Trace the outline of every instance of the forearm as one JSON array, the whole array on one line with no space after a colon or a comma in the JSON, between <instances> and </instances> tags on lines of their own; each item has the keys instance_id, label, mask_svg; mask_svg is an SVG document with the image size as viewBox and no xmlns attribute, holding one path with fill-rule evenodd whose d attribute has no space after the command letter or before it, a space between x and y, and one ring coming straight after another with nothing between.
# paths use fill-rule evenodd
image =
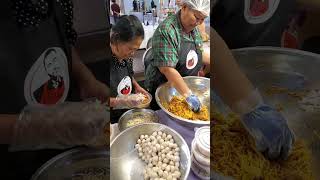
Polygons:
<instances>
[{"instance_id":1,"label":"forearm","mask_svg":"<svg viewBox=\"0 0 320 180\"><path fill-rule=\"evenodd\" d=\"M96 79L92 73L80 59L80 57L77 51L73 46L72 48L72 75L76 80L79 83L88 82L94 80Z\"/></svg>"},{"instance_id":2,"label":"forearm","mask_svg":"<svg viewBox=\"0 0 320 180\"><path fill-rule=\"evenodd\" d=\"M14 130L14 126L19 116L17 115L13 115L1 114L0 117L0 144L10 144L13 134Z\"/></svg>"},{"instance_id":3,"label":"forearm","mask_svg":"<svg viewBox=\"0 0 320 180\"><path fill-rule=\"evenodd\" d=\"M136 80L132 77L132 83L134 88L136 88L140 87L140 86Z\"/></svg>"},{"instance_id":4,"label":"forearm","mask_svg":"<svg viewBox=\"0 0 320 180\"><path fill-rule=\"evenodd\" d=\"M210 49L209 48L205 48L202 54L202 58L204 66L205 65L209 65L210 67Z\"/></svg>"},{"instance_id":5,"label":"forearm","mask_svg":"<svg viewBox=\"0 0 320 180\"><path fill-rule=\"evenodd\" d=\"M211 64L210 59L210 50L209 48L205 48L202 54L203 64L205 65L205 69L204 70L205 74L211 73L210 72L210 62Z\"/></svg>"},{"instance_id":6,"label":"forearm","mask_svg":"<svg viewBox=\"0 0 320 180\"><path fill-rule=\"evenodd\" d=\"M241 72L240 68L236 62L230 50L224 41L217 33L214 29L211 29L211 33L213 41L214 46L210 48L212 48L213 54L213 58L215 61L213 67L213 62L211 69L213 69L213 79L212 81L214 89L218 92L219 95L224 101L227 104L231 107L237 102L243 98L247 97L254 89L253 85L251 83L247 78L243 72Z\"/></svg>"},{"instance_id":7,"label":"forearm","mask_svg":"<svg viewBox=\"0 0 320 180\"><path fill-rule=\"evenodd\" d=\"M169 83L182 95L186 97L188 94L190 90L186 83L184 81L182 77L179 72L175 69L171 67L160 67L159 69L161 73L165 75Z\"/></svg>"}]
</instances>

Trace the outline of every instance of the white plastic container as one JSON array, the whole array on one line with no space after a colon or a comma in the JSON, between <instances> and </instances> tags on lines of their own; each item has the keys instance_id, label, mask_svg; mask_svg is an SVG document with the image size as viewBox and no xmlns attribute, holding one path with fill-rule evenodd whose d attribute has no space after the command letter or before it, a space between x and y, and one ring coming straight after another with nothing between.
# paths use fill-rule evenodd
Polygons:
<instances>
[{"instance_id":1,"label":"white plastic container","mask_svg":"<svg viewBox=\"0 0 320 180\"><path fill-rule=\"evenodd\" d=\"M196 128L195 137L192 142L191 149L191 159L192 163L191 164L191 168L195 175L197 175L200 179L205 180L210 179L210 128L209 126L205 126L197 129Z\"/></svg>"},{"instance_id":2,"label":"white plastic container","mask_svg":"<svg viewBox=\"0 0 320 180\"><path fill-rule=\"evenodd\" d=\"M194 174L202 180L209 180L210 178L210 167L203 169L203 167L200 167L202 166L198 164L194 157L194 155L192 155L191 158L192 163L191 164L191 168Z\"/></svg>"},{"instance_id":3,"label":"white plastic container","mask_svg":"<svg viewBox=\"0 0 320 180\"><path fill-rule=\"evenodd\" d=\"M210 127L208 126L203 126L205 127L198 128L195 133L195 137L194 139L196 143L196 147L197 147L200 153L207 157L210 157Z\"/></svg>"},{"instance_id":4,"label":"white plastic container","mask_svg":"<svg viewBox=\"0 0 320 180\"><path fill-rule=\"evenodd\" d=\"M191 151L194 156L194 157L201 165L206 166L210 166L210 157L208 157L204 156L200 151L199 153L198 146L197 148L196 143L194 139L192 142L192 147Z\"/></svg>"}]
</instances>

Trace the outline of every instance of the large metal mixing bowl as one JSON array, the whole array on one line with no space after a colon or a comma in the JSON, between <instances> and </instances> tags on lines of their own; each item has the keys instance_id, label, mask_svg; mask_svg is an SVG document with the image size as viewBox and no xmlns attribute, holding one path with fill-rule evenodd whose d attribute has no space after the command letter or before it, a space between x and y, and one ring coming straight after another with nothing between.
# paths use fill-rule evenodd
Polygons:
<instances>
[{"instance_id":1,"label":"large metal mixing bowl","mask_svg":"<svg viewBox=\"0 0 320 180\"><path fill-rule=\"evenodd\" d=\"M162 103L169 103L173 96L177 96L181 95L174 89L169 89L171 88L168 82L159 86L156 91L155 95L156 101L160 108L165 112L172 117L172 119L186 126L191 126L195 127L198 126L209 125L211 121L192 120L186 119L176 115L168 111L167 109L163 107ZM210 79L204 77L192 76L186 76L188 77L183 77L184 80L193 93L198 96L201 103L203 105L209 108L210 110Z\"/></svg>"},{"instance_id":2,"label":"large metal mixing bowl","mask_svg":"<svg viewBox=\"0 0 320 180\"><path fill-rule=\"evenodd\" d=\"M190 152L187 144L183 138L174 130L164 125L156 123L146 123L135 126L129 128L121 132L111 143L111 151L110 155L111 159L110 163L111 165L111 180L138 180L143 179L143 170L146 165L143 161L139 159L137 150L134 147L139 137L143 134L151 135L155 131L161 131L166 133L172 135L175 142L180 148L180 164L181 180L186 180L188 176L190 171L191 163Z\"/></svg>"},{"instance_id":3,"label":"large metal mixing bowl","mask_svg":"<svg viewBox=\"0 0 320 180\"><path fill-rule=\"evenodd\" d=\"M233 54L241 67L251 81L260 91L265 100L270 104L274 106L282 105L283 109L281 112L286 118L290 127L292 128L297 138L300 138L306 141L312 152L314 171L317 180L320 178L320 173L319 169L320 165L320 112L304 112L299 106L299 99L291 97L284 93L280 94L268 95L265 91L272 86L283 87L293 91L298 91L320 89L320 73L319 69L320 65L320 55L309 53L304 51L269 47L256 47L254 48L246 48L233 50ZM225 107L219 106L224 111ZM225 72L229 74L233 72Z\"/></svg>"},{"instance_id":4,"label":"large metal mixing bowl","mask_svg":"<svg viewBox=\"0 0 320 180\"><path fill-rule=\"evenodd\" d=\"M31 180L52 180L75 179L89 179L104 180L109 179L110 170L109 157L109 151L104 149L100 149L76 148L78 149L73 149L63 153L53 158L46 163L38 169L36 173L32 176Z\"/></svg>"}]
</instances>

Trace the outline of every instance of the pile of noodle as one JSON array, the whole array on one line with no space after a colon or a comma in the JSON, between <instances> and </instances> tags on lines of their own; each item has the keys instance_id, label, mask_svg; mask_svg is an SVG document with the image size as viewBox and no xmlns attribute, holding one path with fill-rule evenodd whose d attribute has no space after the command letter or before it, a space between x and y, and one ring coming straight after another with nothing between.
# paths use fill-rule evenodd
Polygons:
<instances>
[{"instance_id":1,"label":"pile of noodle","mask_svg":"<svg viewBox=\"0 0 320 180\"><path fill-rule=\"evenodd\" d=\"M265 90L266 95L271 96L277 94L286 94L290 97L299 99L301 100L309 91L310 90L296 91L292 91L287 88L283 87L273 86L270 87Z\"/></svg>"},{"instance_id":2,"label":"pile of noodle","mask_svg":"<svg viewBox=\"0 0 320 180\"><path fill-rule=\"evenodd\" d=\"M176 96L174 96L169 103L163 103L162 105L170 112L176 115L186 119L193 120L198 120L209 121L209 115L208 108L204 106L201 107L199 112L197 113L196 113L189 109L188 105L184 98Z\"/></svg>"},{"instance_id":3,"label":"pile of noodle","mask_svg":"<svg viewBox=\"0 0 320 180\"><path fill-rule=\"evenodd\" d=\"M256 150L254 141L244 128L241 123L235 115L231 114L225 119L220 113L213 112L212 116L214 123L211 123L211 142L212 146L211 153L211 168L216 172L222 175L232 177L236 179L247 179L284 180L310 180L315 179L312 174L311 159L311 153L307 148L303 141L297 140L287 160L270 161L265 158L261 153Z\"/></svg>"}]
</instances>

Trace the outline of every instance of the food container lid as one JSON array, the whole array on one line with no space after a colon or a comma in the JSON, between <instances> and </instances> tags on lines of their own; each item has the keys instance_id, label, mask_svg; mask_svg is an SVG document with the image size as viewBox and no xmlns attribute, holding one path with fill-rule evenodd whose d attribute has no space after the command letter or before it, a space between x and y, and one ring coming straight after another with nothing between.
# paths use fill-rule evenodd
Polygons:
<instances>
[{"instance_id":1,"label":"food container lid","mask_svg":"<svg viewBox=\"0 0 320 180\"><path fill-rule=\"evenodd\" d=\"M205 180L209 180L210 178L210 168L206 170L202 169L202 168L198 163L197 165L196 159L195 161L193 154L191 157L192 164L191 162L191 168L195 175L197 176L201 179Z\"/></svg>"},{"instance_id":2,"label":"food container lid","mask_svg":"<svg viewBox=\"0 0 320 180\"><path fill-rule=\"evenodd\" d=\"M196 145L198 148L200 153L207 157L210 157L210 127L208 126L203 126L205 127L198 128L195 133L195 139Z\"/></svg>"},{"instance_id":3,"label":"food container lid","mask_svg":"<svg viewBox=\"0 0 320 180\"><path fill-rule=\"evenodd\" d=\"M201 165L206 167L210 167L210 157L207 157L203 155L203 154L199 152L198 148L195 143L195 140L193 140L192 143L192 150L191 150L193 155L194 155L195 160L197 160L200 165L201 163Z\"/></svg>"}]
</instances>

